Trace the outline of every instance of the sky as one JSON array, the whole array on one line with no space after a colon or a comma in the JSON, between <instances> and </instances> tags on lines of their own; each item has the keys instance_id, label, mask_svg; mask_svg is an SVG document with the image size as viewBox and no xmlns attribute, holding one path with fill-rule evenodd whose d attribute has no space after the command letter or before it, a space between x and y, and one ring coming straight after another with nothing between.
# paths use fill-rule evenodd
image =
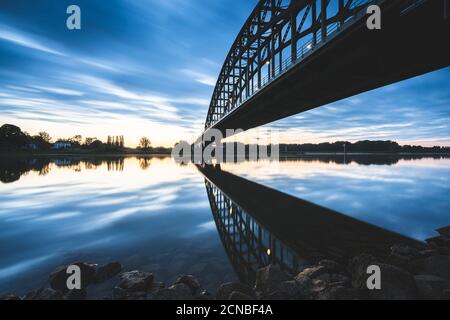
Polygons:
<instances>
[{"instance_id":1,"label":"sky","mask_svg":"<svg viewBox=\"0 0 450 320\"><path fill-rule=\"evenodd\" d=\"M108 135L124 135L127 146L135 146L143 135L149 137L153 145L170 146L180 140L194 140L201 131L217 77L230 47L258 0L57 0L1 0L0 5L0 124L9 123L17 125L32 135L45 130L55 137L67 138L79 134L85 137L96 137L105 141ZM366 139L396 140L403 144L450 145L450 67L435 72L353 97L267 125L263 129L277 130L281 142L298 143L346 140L351 141ZM81 8L82 30L68 30L66 26L66 8L74 3ZM241 138L245 141L253 140L259 130L251 130Z\"/></svg>"}]
</instances>

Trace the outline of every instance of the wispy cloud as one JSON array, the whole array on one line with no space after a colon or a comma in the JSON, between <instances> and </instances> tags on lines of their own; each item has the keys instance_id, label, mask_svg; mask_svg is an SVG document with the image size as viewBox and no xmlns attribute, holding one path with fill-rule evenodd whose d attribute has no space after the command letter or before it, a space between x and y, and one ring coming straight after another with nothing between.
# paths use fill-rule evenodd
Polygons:
<instances>
[{"instance_id":1,"label":"wispy cloud","mask_svg":"<svg viewBox=\"0 0 450 320\"><path fill-rule=\"evenodd\" d=\"M216 79L215 77L201 72L188 69L183 69L182 72L183 74L197 82L208 86L212 86L214 87L216 83Z\"/></svg>"},{"instance_id":2,"label":"wispy cloud","mask_svg":"<svg viewBox=\"0 0 450 320\"><path fill-rule=\"evenodd\" d=\"M49 47L41 43L37 39L33 39L26 35L21 33L18 31L4 25L0 24L0 39L4 40L23 47L59 56L63 56L66 55L59 51Z\"/></svg>"}]
</instances>

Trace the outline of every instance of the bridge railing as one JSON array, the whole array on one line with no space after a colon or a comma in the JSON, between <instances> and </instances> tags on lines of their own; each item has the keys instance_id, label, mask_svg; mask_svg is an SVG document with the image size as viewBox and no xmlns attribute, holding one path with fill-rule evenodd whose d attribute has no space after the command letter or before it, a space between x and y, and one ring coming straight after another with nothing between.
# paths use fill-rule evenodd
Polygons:
<instances>
[{"instance_id":1,"label":"bridge railing","mask_svg":"<svg viewBox=\"0 0 450 320\"><path fill-rule=\"evenodd\" d=\"M297 48L296 56L295 60L290 56L286 58L272 70L269 70L267 75L262 78L260 87L258 84L252 86L249 95L235 102L235 103L226 114L222 115L218 120L212 122L210 126L214 125L232 111L236 109L254 97L256 94L283 75L289 70L304 60L314 52L320 48L325 44L350 26L366 13L363 11L363 7L366 7L372 4L380 2L380 0L357 0L352 2L349 9L352 10L358 7L362 8L354 15L346 19L344 23L336 22L328 25L326 29L326 37L323 39L321 31L316 31L315 34L311 34L312 38Z\"/></svg>"}]
</instances>

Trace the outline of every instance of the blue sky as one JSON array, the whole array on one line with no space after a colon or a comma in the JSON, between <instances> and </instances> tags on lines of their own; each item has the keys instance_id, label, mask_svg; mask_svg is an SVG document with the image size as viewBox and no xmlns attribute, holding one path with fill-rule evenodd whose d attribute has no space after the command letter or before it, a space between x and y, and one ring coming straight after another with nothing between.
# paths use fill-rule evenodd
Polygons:
<instances>
[{"instance_id":1,"label":"blue sky","mask_svg":"<svg viewBox=\"0 0 450 320\"><path fill-rule=\"evenodd\" d=\"M223 62L236 35L257 1L252 0L60 0L2 0L0 4L0 123L13 123L33 134L45 129L53 136L69 137L75 134L105 139L107 135L125 135L127 144L135 145L141 136L149 136L154 145L170 145L181 139L191 140L201 131L215 82ZM341 101L271 124L265 127L279 129L281 139L290 142L309 142L368 139L391 139L406 143L450 145L450 67L436 72ZM66 27L66 7L71 4L80 5L82 12L82 31L69 31ZM251 130L247 136L254 134Z\"/></svg>"}]
</instances>

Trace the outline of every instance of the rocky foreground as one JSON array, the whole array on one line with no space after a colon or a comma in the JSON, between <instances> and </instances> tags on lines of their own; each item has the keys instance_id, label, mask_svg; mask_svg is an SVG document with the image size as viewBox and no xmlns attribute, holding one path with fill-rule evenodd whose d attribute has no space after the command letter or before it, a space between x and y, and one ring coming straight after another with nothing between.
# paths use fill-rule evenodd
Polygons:
<instances>
[{"instance_id":1,"label":"rocky foreground","mask_svg":"<svg viewBox=\"0 0 450 320\"><path fill-rule=\"evenodd\" d=\"M324 260L305 269L297 275L289 275L272 264L257 271L256 280L253 286L236 282L222 284L214 295L203 289L198 280L193 275L180 275L173 284L167 287L162 283L157 281L152 273L137 271L122 272L122 265L116 261L103 266L81 262L73 263L80 267L82 276L82 290L68 290L66 284L67 277L66 266L59 267L49 276L49 286L32 291L21 297L11 294L1 296L0 300L82 300L86 298L89 287L117 277L117 283L110 295L100 299L127 300L277 300L309 300L400 299L450 299L450 226L439 230L440 236L427 240L428 244L420 248L398 245L393 246L386 259L381 259L368 254L362 254L353 258L345 265L329 260ZM378 265L381 270L381 290L367 290L367 276L367 267L371 265Z\"/></svg>"}]
</instances>

